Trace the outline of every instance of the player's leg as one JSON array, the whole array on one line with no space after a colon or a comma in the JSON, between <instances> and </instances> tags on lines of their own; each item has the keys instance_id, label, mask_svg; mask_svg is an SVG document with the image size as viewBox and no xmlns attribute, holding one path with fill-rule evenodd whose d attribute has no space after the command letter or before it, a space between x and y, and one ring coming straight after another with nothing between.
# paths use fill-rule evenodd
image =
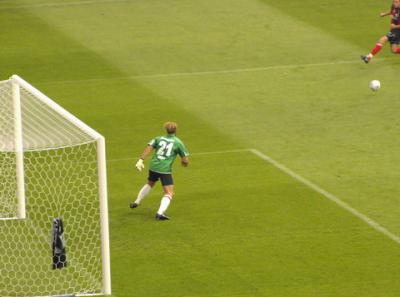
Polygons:
<instances>
[{"instance_id":1,"label":"player's leg","mask_svg":"<svg viewBox=\"0 0 400 297\"><path fill-rule=\"evenodd\" d=\"M149 172L148 182L143 186L139 192L135 201L130 204L130 208L136 208L141 202L150 192L152 188L153 188L159 177L154 173L155 172L150 171Z\"/></svg>"},{"instance_id":2,"label":"player's leg","mask_svg":"<svg viewBox=\"0 0 400 297\"><path fill-rule=\"evenodd\" d=\"M378 42L377 42L375 46L368 55L362 55L361 58L365 63L368 63L382 48L386 42L390 40L393 36L391 32L386 35L380 38Z\"/></svg>"},{"instance_id":3,"label":"player's leg","mask_svg":"<svg viewBox=\"0 0 400 297\"><path fill-rule=\"evenodd\" d=\"M394 35L395 33L395 38L392 39L391 44L391 49L392 53L396 54L400 54L400 50L399 46L400 42L400 30L393 30Z\"/></svg>"},{"instance_id":4,"label":"player's leg","mask_svg":"<svg viewBox=\"0 0 400 297\"><path fill-rule=\"evenodd\" d=\"M391 49L392 53L397 54L399 54L400 52L399 44L400 42L400 30L398 29L394 29L393 31L392 29L393 36L394 36L390 42L391 44Z\"/></svg>"},{"instance_id":5,"label":"player's leg","mask_svg":"<svg viewBox=\"0 0 400 297\"><path fill-rule=\"evenodd\" d=\"M170 186L164 186L164 194L161 200L159 210L158 210L156 215L156 219L161 220L167 220L170 218L164 214L168 208L173 197L173 185L168 185Z\"/></svg>"},{"instance_id":6,"label":"player's leg","mask_svg":"<svg viewBox=\"0 0 400 297\"><path fill-rule=\"evenodd\" d=\"M396 54L400 54L400 49L398 45L399 44L393 44L392 43L391 48L392 53Z\"/></svg>"},{"instance_id":7,"label":"player's leg","mask_svg":"<svg viewBox=\"0 0 400 297\"><path fill-rule=\"evenodd\" d=\"M162 183L164 192L160 205L159 210L158 210L156 215L156 219L161 220L167 220L170 218L165 215L166 210L167 210L174 195L174 192L173 179L171 174L163 174L160 178Z\"/></svg>"}]
</instances>

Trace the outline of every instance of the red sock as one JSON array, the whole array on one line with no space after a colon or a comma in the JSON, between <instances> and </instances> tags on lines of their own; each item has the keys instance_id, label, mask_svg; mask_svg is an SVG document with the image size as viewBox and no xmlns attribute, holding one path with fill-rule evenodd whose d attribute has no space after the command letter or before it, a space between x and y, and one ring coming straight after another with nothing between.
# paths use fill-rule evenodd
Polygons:
<instances>
[{"instance_id":1,"label":"red sock","mask_svg":"<svg viewBox=\"0 0 400 297\"><path fill-rule=\"evenodd\" d=\"M382 49L383 45L379 43L378 42L372 50L371 53L373 56L375 55Z\"/></svg>"},{"instance_id":2,"label":"red sock","mask_svg":"<svg viewBox=\"0 0 400 297\"><path fill-rule=\"evenodd\" d=\"M395 51L396 54L400 54L400 48L397 48Z\"/></svg>"}]
</instances>

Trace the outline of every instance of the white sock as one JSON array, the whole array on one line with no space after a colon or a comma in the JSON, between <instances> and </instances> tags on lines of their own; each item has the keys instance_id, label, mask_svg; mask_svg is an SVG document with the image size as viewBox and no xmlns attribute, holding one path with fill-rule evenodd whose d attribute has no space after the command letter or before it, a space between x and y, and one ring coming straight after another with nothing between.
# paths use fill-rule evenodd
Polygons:
<instances>
[{"instance_id":1,"label":"white sock","mask_svg":"<svg viewBox=\"0 0 400 297\"><path fill-rule=\"evenodd\" d=\"M140 204L140 203L144 197L148 195L151 189L151 186L147 184L145 184L139 192L136 201L135 199L135 203Z\"/></svg>"},{"instance_id":2,"label":"white sock","mask_svg":"<svg viewBox=\"0 0 400 297\"><path fill-rule=\"evenodd\" d=\"M164 213L167 209L170 203L171 199L169 195L164 195L161 200L160 208L159 209L157 213L161 215L165 214Z\"/></svg>"}]
</instances>

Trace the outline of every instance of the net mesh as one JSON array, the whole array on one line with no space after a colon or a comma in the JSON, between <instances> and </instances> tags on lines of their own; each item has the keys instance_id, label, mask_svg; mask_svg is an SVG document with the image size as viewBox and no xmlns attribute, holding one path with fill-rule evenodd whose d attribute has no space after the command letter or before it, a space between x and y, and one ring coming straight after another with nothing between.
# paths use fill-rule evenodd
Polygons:
<instances>
[{"instance_id":1,"label":"net mesh","mask_svg":"<svg viewBox=\"0 0 400 297\"><path fill-rule=\"evenodd\" d=\"M101 294L102 285L101 240L97 151L97 141L43 103L26 89L21 88L21 99L26 207L26 219L15 219L18 207L16 169L16 155L14 151L14 122L10 82L0 82L0 184L0 283L0 296L41 296L75 294ZM62 269L52 270L53 265L51 242L52 223L54 218L63 218L68 266Z\"/></svg>"},{"instance_id":2,"label":"net mesh","mask_svg":"<svg viewBox=\"0 0 400 297\"><path fill-rule=\"evenodd\" d=\"M14 126L13 105L11 91L11 83L7 81L5 82L0 82L0 106L1 110L0 115L0 188L0 218L10 218L16 216L17 210L17 202L16 193L17 189L16 180L16 157L14 152Z\"/></svg>"}]
</instances>

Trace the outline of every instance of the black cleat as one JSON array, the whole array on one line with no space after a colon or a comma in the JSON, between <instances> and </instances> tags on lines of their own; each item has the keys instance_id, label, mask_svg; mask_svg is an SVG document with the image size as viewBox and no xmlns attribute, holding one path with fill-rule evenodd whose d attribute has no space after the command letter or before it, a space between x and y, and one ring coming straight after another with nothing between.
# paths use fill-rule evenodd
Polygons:
<instances>
[{"instance_id":1,"label":"black cleat","mask_svg":"<svg viewBox=\"0 0 400 297\"><path fill-rule=\"evenodd\" d=\"M169 220L171 219L167 216L163 214L159 214L157 213L155 217L156 220Z\"/></svg>"},{"instance_id":2,"label":"black cleat","mask_svg":"<svg viewBox=\"0 0 400 297\"><path fill-rule=\"evenodd\" d=\"M134 202L133 201L130 205L130 208L134 209L132 208L136 208L140 205Z\"/></svg>"},{"instance_id":3,"label":"black cleat","mask_svg":"<svg viewBox=\"0 0 400 297\"><path fill-rule=\"evenodd\" d=\"M361 55L361 59L367 64L369 63L370 59L367 57L369 56Z\"/></svg>"}]
</instances>

